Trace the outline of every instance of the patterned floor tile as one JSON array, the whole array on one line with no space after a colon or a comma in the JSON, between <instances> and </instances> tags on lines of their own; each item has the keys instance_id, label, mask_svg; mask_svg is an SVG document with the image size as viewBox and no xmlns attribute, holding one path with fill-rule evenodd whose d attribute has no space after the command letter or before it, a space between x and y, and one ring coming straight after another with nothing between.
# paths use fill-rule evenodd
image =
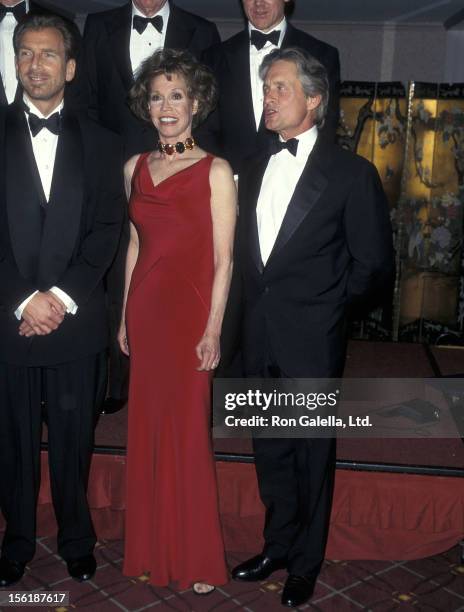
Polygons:
<instances>
[{"instance_id":1,"label":"patterned floor tile","mask_svg":"<svg viewBox=\"0 0 464 612\"><path fill-rule=\"evenodd\" d=\"M324 563L319 576L319 580L324 584L328 585L333 589L337 591L346 588L353 584L370 576L374 575L372 568L367 569L359 565L355 562L328 562ZM384 562L382 566L377 566L376 571L383 571L391 565Z\"/></svg>"},{"instance_id":2,"label":"patterned floor tile","mask_svg":"<svg viewBox=\"0 0 464 612\"><path fill-rule=\"evenodd\" d=\"M150 585L147 577L129 578L122 575L123 542L100 541L96 549L98 570L93 580L85 583L77 583L68 576L65 563L56 555L56 544L53 539L41 539L38 543L36 558L29 564L23 580L15 586L15 590L37 591L42 590L70 591L70 605L65 608L49 610L52 612L73 612L80 609L92 612L140 612L144 610L192 612L282 612L280 597L287 574L282 570L261 583L243 583L231 581L207 597L198 597L190 589L180 592L173 587L160 588ZM349 612L361 610L372 612L425 612L429 610L444 612L464 612L464 566L459 563L460 548L456 546L452 550L428 559L407 562L325 561L310 604L302 605L301 610L324 612ZM228 563L231 568L247 558L248 553L228 553ZM21 606L13 608L1 605L2 591L0 591L0 612L21 611L30 612L35 608ZM40 607L47 612L48 608Z\"/></svg>"}]
</instances>

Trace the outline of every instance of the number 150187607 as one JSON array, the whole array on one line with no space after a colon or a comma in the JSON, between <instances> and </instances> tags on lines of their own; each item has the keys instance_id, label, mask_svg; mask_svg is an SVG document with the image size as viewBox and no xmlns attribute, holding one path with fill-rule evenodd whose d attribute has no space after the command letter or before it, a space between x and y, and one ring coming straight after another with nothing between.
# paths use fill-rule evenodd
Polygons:
<instances>
[{"instance_id":1,"label":"number 150187607","mask_svg":"<svg viewBox=\"0 0 464 612\"><path fill-rule=\"evenodd\" d=\"M0 606L29 606L60 605L69 605L69 592L47 591L34 592L26 591L2 591L0 594Z\"/></svg>"}]
</instances>

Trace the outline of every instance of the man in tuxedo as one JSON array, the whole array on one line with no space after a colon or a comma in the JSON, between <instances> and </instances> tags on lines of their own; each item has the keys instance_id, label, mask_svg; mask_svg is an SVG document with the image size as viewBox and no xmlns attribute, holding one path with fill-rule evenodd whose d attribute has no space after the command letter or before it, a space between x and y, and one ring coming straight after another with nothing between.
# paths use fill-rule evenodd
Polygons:
<instances>
[{"instance_id":1,"label":"man in tuxedo","mask_svg":"<svg viewBox=\"0 0 464 612\"><path fill-rule=\"evenodd\" d=\"M237 314L236 300L242 304L239 332L244 370L246 377L281 378L338 378L342 374L345 357L345 331L347 308L386 285L392 271L392 241L387 202L376 169L369 162L324 140L319 131L326 117L329 85L325 68L314 58L297 48L274 50L265 58L260 71L264 81L264 119L267 128L278 134L271 151L251 161L239 180L239 214L233 284L224 325L226 329L232 324L231 313ZM266 509L263 552L235 568L232 573L233 579L245 581L265 580L276 568L287 568L289 575L282 594L282 604L292 607L301 605L311 597L324 556L332 497L335 456L335 440L321 438L277 439L256 437L253 441L260 496Z\"/></svg>"},{"instance_id":2,"label":"man in tuxedo","mask_svg":"<svg viewBox=\"0 0 464 612\"><path fill-rule=\"evenodd\" d=\"M88 16L84 33L83 71L80 80L79 89L84 98L93 118L122 136L124 144L126 159L137 153L156 148L157 134L153 126L135 117L127 105L128 92L134 83L134 77L143 61L161 47L187 49L199 58L205 49L220 40L216 26L211 22L180 9L170 0L134 0L118 8ZM127 399L128 385L128 361L119 348L117 338L120 322L124 281L125 258L128 240L128 227L123 234L118 254L108 276L107 283L111 323L110 370L108 396L103 408L104 413L113 413L123 407Z\"/></svg>"},{"instance_id":3,"label":"man in tuxedo","mask_svg":"<svg viewBox=\"0 0 464 612\"><path fill-rule=\"evenodd\" d=\"M334 140L339 117L339 90L340 72L338 52L335 48L315 38L292 26L285 17L285 6L291 0L242 0L243 8L247 18L247 25L245 29L225 42L209 49L204 56L205 62L212 67L219 83L220 96L217 109L205 123L200 136L200 145L226 158L238 175L245 159L254 155L267 146L270 134L266 130L262 115L263 104L262 81L259 76L259 66L266 55L274 49L295 46L305 49L325 66L329 80L329 102L326 121L322 134L329 140Z\"/></svg>"},{"instance_id":4,"label":"man in tuxedo","mask_svg":"<svg viewBox=\"0 0 464 612\"><path fill-rule=\"evenodd\" d=\"M121 231L124 206L121 148L117 136L66 108L63 100L66 83L73 79L76 63L76 43L71 26L59 16L30 14L16 27L14 40L17 74L24 91L23 98L0 112L0 338L0 505L7 524L0 559L0 588L18 582L35 551L36 507L40 481L40 452L42 421L47 423L51 492L58 525L58 552L67 563L69 575L80 581L90 579L96 567L93 551L96 540L86 496L96 417L95 407L105 390L107 326L103 277L114 256Z\"/></svg>"}]
</instances>

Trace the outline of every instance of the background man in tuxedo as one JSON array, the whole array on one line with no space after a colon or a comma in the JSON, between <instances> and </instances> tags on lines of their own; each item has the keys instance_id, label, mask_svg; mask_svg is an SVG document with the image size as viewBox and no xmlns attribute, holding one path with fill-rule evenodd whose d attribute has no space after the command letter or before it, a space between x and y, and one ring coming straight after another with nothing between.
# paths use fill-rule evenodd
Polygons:
<instances>
[{"instance_id":1,"label":"background man in tuxedo","mask_svg":"<svg viewBox=\"0 0 464 612\"><path fill-rule=\"evenodd\" d=\"M241 346L245 376L279 378L336 378L342 375L345 356L345 318L348 304L358 302L375 289L384 286L392 271L392 249L388 205L376 170L368 161L325 141L318 132L326 115L328 92L327 75L323 65L300 49L274 50L265 58L261 70L264 81L264 116L266 127L278 134L273 152L250 161L248 169L241 174L239 184L240 210L235 258L235 279L229 302L239 299L242 303ZM272 439L256 438L254 442L255 461L261 498L266 508L264 552L234 569L232 575L237 580L252 581L265 579L276 569L285 567L290 572L282 596L282 604L295 607L310 599L324 557L333 486L335 447L333 439ZM232 303L229 312L237 312ZM225 318L225 328L232 323Z\"/></svg>"},{"instance_id":2,"label":"background man in tuxedo","mask_svg":"<svg viewBox=\"0 0 464 612\"><path fill-rule=\"evenodd\" d=\"M15 98L17 90L17 83L13 45L13 36L14 30L18 22L26 13L29 8L27 0L0 0L0 74L1 78L0 91L0 105L5 106L13 102Z\"/></svg>"},{"instance_id":3,"label":"background man in tuxedo","mask_svg":"<svg viewBox=\"0 0 464 612\"><path fill-rule=\"evenodd\" d=\"M40 449L42 421L47 422L51 488L58 529L58 552L67 563L69 574L77 580L89 580L96 568L93 550L96 541L86 497L86 492L96 418L95 406L105 389L107 328L103 277L113 258L120 235L124 204L121 152L117 136L63 107L65 84L72 80L75 71L76 43L71 26L58 16L35 15L31 13L16 27L14 42L18 75L25 97L0 112L0 353L0 505L6 521L0 564L0 587L8 586L21 578L26 564L35 555L36 505L40 481Z\"/></svg>"},{"instance_id":4,"label":"background man in tuxedo","mask_svg":"<svg viewBox=\"0 0 464 612\"><path fill-rule=\"evenodd\" d=\"M220 93L218 108L211 116L204 126L200 139L201 143L207 150L211 150L224 157L231 163L235 173L239 173L245 158L255 155L258 151L267 145L270 134L266 131L262 117L263 102L262 81L259 75L259 66L266 55L274 49L295 46L305 49L325 66L329 80L329 102L326 122L322 133L329 140L333 140L338 123L339 109L338 95L340 76L338 51L333 47L315 38L292 26L285 17L285 6L291 0L242 0L243 8L247 18L247 25L244 30L223 43L215 46L205 53L204 59L213 69L218 80Z\"/></svg>"},{"instance_id":5,"label":"background man in tuxedo","mask_svg":"<svg viewBox=\"0 0 464 612\"><path fill-rule=\"evenodd\" d=\"M88 16L84 34L83 70L79 90L83 91L92 116L105 126L120 134L124 138L125 158L155 148L158 134L153 126L134 117L127 104L127 95L134 82L134 76L143 61L161 47L187 49L199 58L205 49L220 40L216 26L211 22L180 9L170 0L134 0L119 8ZM128 384L128 361L120 350L117 340L121 314L124 283L125 255L127 249L128 231L127 226L123 234L118 254L108 276L107 282L111 321L110 370L108 397L104 405L104 413L115 412L123 407L127 398Z\"/></svg>"}]
</instances>

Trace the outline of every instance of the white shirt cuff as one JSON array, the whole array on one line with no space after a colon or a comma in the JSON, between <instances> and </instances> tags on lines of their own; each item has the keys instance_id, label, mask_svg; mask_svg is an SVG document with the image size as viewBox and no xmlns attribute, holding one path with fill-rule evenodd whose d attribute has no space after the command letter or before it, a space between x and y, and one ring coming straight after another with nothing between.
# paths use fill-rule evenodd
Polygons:
<instances>
[{"instance_id":1,"label":"white shirt cuff","mask_svg":"<svg viewBox=\"0 0 464 612\"><path fill-rule=\"evenodd\" d=\"M29 302L29 301L39 292L36 290L21 303L14 313L17 319L21 320L23 312Z\"/></svg>"},{"instance_id":2,"label":"white shirt cuff","mask_svg":"<svg viewBox=\"0 0 464 612\"><path fill-rule=\"evenodd\" d=\"M52 292L65 304L67 313L74 315L77 313L78 307L72 298L58 287L54 286L49 290Z\"/></svg>"}]
</instances>

